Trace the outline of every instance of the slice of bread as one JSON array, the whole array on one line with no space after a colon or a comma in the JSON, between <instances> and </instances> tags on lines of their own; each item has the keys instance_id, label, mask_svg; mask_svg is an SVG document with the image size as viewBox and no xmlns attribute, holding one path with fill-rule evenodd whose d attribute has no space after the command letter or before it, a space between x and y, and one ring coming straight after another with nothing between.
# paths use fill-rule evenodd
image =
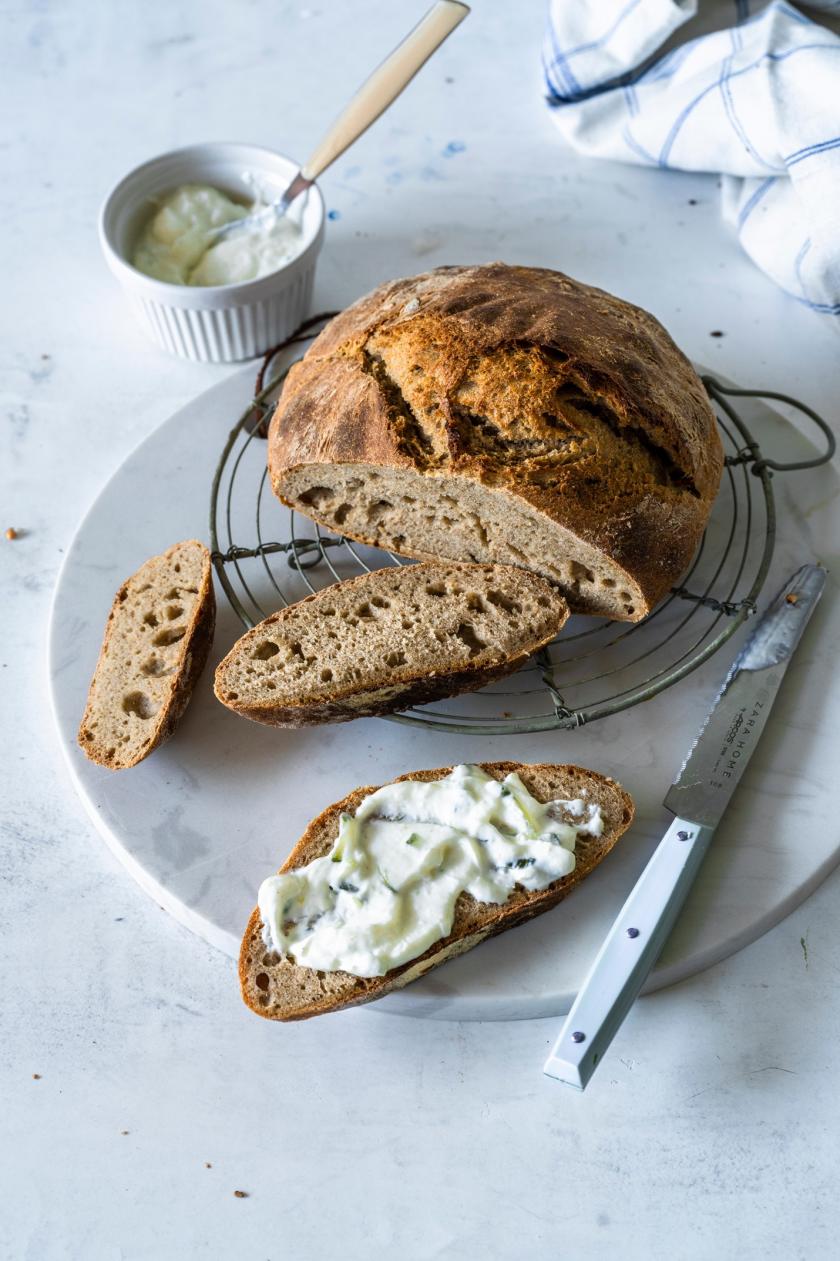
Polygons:
<instances>
[{"instance_id":1,"label":"slice of bread","mask_svg":"<svg viewBox=\"0 0 840 1261\"><path fill-rule=\"evenodd\" d=\"M171 735L188 703L195 684L205 664L212 641L215 619L215 603L209 551L195 539L177 544L147 562L121 586L112 604L77 741L89 759L109 769L120 770L136 765Z\"/></svg>"},{"instance_id":2,"label":"slice of bread","mask_svg":"<svg viewBox=\"0 0 840 1261\"><path fill-rule=\"evenodd\" d=\"M216 669L215 690L219 701L246 717L274 726L299 727L395 712L420 703L476 689L517 669L529 656L556 636L569 614L564 598L545 580L511 566L426 562L415 565L386 568L330 587L270 616L242 637Z\"/></svg>"},{"instance_id":3,"label":"slice of bread","mask_svg":"<svg viewBox=\"0 0 840 1261\"><path fill-rule=\"evenodd\" d=\"M482 904L465 892L457 900L452 931L416 958L380 977L360 978L344 972L321 972L297 964L290 956L279 956L264 944L259 910L254 909L246 929L240 953L239 974L244 1001L254 1012L266 1018L283 1021L298 1020L371 1001L404 986L445 961L474 947L486 938L507 930L555 906L600 863L633 821L633 800L618 783L596 772L569 765L496 762L479 764L486 773L499 780L515 771L531 794L539 801L568 800L582 796L601 807L604 829L600 837L578 836L575 871L539 891L529 892L517 886L504 905ZM338 835L340 814L355 811L375 787L361 787L329 807L313 820L279 871L284 872L303 866L328 853ZM426 781L444 778L452 767L410 773L399 778Z\"/></svg>"}]
</instances>

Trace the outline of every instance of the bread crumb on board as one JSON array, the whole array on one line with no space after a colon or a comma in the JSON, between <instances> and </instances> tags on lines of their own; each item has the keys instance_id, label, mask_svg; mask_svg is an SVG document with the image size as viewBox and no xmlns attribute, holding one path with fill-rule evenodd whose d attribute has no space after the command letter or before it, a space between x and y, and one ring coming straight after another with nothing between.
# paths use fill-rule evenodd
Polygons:
<instances>
[{"instance_id":1,"label":"bread crumb on board","mask_svg":"<svg viewBox=\"0 0 840 1261\"><path fill-rule=\"evenodd\" d=\"M249 1198L249 1193L243 1190L234 1190L233 1194L237 1198Z\"/></svg>"},{"instance_id":2,"label":"bread crumb on board","mask_svg":"<svg viewBox=\"0 0 840 1261\"><path fill-rule=\"evenodd\" d=\"M20 532L16 528L12 527L8 527L5 532L5 536L7 540L12 541L17 540L20 536Z\"/></svg>"},{"instance_id":3,"label":"bread crumb on board","mask_svg":"<svg viewBox=\"0 0 840 1261\"><path fill-rule=\"evenodd\" d=\"M33 1073L32 1076L33 1080L41 1080L41 1074L37 1073Z\"/></svg>"}]
</instances>

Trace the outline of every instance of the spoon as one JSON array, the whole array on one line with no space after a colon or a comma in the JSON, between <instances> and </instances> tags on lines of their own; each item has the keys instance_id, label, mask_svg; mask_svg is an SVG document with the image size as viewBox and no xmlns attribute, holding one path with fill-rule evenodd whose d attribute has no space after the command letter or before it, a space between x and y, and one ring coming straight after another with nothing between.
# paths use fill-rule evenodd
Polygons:
<instances>
[{"instance_id":1,"label":"spoon","mask_svg":"<svg viewBox=\"0 0 840 1261\"><path fill-rule=\"evenodd\" d=\"M365 82L325 135L307 162L302 166L280 198L266 207L218 227L213 236L214 241L236 231L262 225L284 215L293 201L313 184L316 179L364 133L401 93L429 58L469 13L469 7L458 0L438 0L419 23Z\"/></svg>"}]
</instances>

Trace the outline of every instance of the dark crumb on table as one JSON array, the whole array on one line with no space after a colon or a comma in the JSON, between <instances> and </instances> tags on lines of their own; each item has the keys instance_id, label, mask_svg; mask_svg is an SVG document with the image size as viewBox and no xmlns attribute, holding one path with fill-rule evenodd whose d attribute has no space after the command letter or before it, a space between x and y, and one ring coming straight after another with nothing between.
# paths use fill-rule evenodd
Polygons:
<instances>
[{"instance_id":1,"label":"dark crumb on table","mask_svg":"<svg viewBox=\"0 0 840 1261\"><path fill-rule=\"evenodd\" d=\"M129 1131L127 1130L121 1130L120 1133L123 1136L127 1136L129 1135Z\"/></svg>"},{"instance_id":2,"label":"dark crumb on table","mask_svg":"<svg viewBox=\"0 0 840 1261\"><path fill-rule=\"evenodd\" d=\"M688 201L688 205L694 206L698 204L698 199L692 198L691 197Z\"/></svg>"},{"instance_id":3,"label":"dark crumb on table","mask_svg":"<svg viewBox=\"0 0 840 1261\"><path fill-rule=\"evenodd\" d=\"M721 338L725 336L724 332L721 330L712 330L709 335L714 338Z\"/></svg>"},{"instance_id":4,"label":"dark crumb on table","mask_svg":"<svg viewBox=\"0 0 840 1261\"><path fill-rule=\"evenodd\" d=\"M243 1190L235 1190L233 1193L236 1198L248 1198L249 1193Z\"/></svg>"},{"instance_id":5,"label":"dark crumb on table","mask_svg":"<svg viewBox=\"0 0 840 1261\"><path fill-rule=\"evenodd\" d=\"M208 1169L212 1168L212 1166L211 1162L204 1162L204 1167Z\"/></svg>"},{"instance_id":6,"label":"dark crumb on table","mask_svg":"<svg viewBox=\"0 0 840 1261\"><path fill-rule=\"evenodd\" d=\"M33 1080L41 1080L41 1074L37 1073L33 1073L32 1076Z\"/></svg>"}]
</instances>

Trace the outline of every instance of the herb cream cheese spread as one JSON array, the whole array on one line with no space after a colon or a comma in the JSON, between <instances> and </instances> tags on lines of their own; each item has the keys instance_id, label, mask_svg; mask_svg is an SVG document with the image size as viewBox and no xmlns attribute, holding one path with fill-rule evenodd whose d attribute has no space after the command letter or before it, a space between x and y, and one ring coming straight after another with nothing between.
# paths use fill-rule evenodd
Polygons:
<instances>
[{"instance_id":1,"label":"herb cream cheese spread","mask_svg":"<svg viewBox=\"0 0 840 1261\"><path fill-rule=\"evenodd\" d=\"M216 228L260 210L267 203L258 196L253 205L247 207L234 201L217 189L203 185L184 185L165 196L141 232L131 260L134 267L148 276L169 283L194 286L215 286L254 280L277 270L300 252L302 241L301 227L288 215L274 217L268 222L251 225L214 241Z\"/></svg>"},{"instance_id":2,"label":"herb cream cheese spread","mask_svg":"<svg viewBox=\"0 0 840 1261\"><path fill-rule=\"evenodd\" d=\"M465 891L482 903L504 904L516 885L535 892L574 871L576 839L581 834L600 835L604 829L599 806L581 799L538 803L515 773L498 782L477 766L460 765L443 779L429 782L407 780L381 787L363 800L354 815L342 813L338 836L329 854L297 869L266 879L260 887L258 902L266 945L305 966L326 971L341 970L360 977L377 977L416 957L451 931L457 898Z\"/></svg>"}]
</instances>

